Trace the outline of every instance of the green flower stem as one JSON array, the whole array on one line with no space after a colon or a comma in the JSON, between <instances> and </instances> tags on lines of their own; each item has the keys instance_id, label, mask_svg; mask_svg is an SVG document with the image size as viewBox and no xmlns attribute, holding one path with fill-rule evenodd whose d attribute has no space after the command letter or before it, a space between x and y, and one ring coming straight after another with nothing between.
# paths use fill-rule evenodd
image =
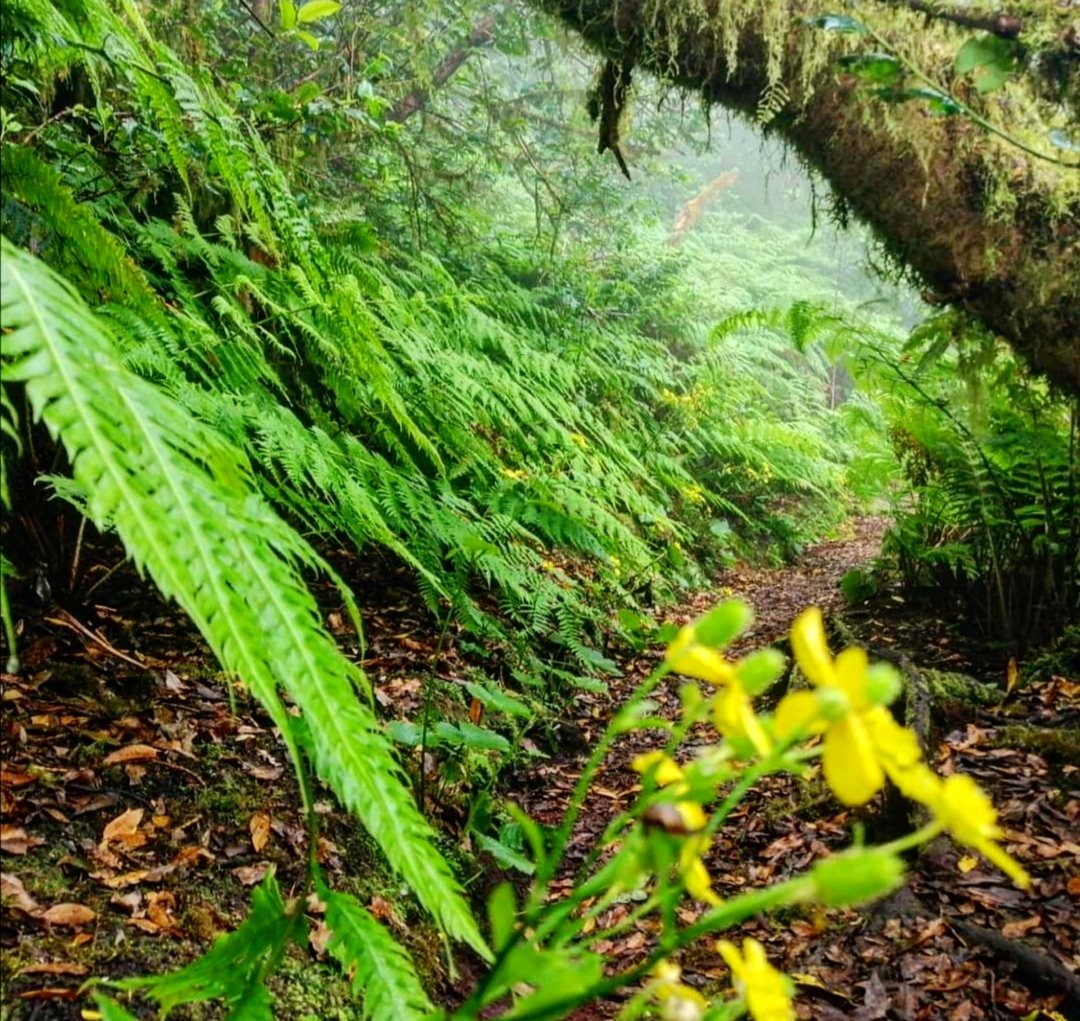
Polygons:
<instances>
[{"instance_id":1,"label":"green flower stem","mask_svg":"<svg viewBox=\"0 0 1080 1021\"><path fill-rule=\"evenodd\" d=\"M624 732L626 721L632 717L632 711L660 682L671 670L663 663L639 684L623 707L610 722L600 741L596 746L575 786L564 820L557 831L552 846L542 862L538 864L536 878L530 898L529 911L534 911L542 904L549 884L560 862L594 777L605 757L619 735Z\"/></svg>"},{"instance_id":2,"label":"green flower stem","mask_svg":"<svg viewBox=\"0 0 1080 1021\"><path fill-rule=\"evenodd\" d=\"M933 821L905 836L879 847L878 850L898 855L906 851L928 843L943 832L943 828L937 821Z\"/></svg>"},{"instance_id":3,"label":"green flower stem","mask_svg":"<svg viewBox=\"0 0 1080 1021\"><path fill-rule=\"evenodd\" d=\"M724 931L754 915L808 899L812 894L814 883L810 877L804 875L762 890L753 891L722 904L708 912L692 925L680 931L669 946L655 949L645 960L633 967L601 981L580 993L537 1007L533 1010L513 1013L514 1021L555 1021L577 1005L609 996L618 990L643 978L662 960L702 937ZM454 1016L459 1021L467 1021L476 1015L463 1013ZM516 1008L511 1007L503 1016Z\"/></svg>"}]
</instances>

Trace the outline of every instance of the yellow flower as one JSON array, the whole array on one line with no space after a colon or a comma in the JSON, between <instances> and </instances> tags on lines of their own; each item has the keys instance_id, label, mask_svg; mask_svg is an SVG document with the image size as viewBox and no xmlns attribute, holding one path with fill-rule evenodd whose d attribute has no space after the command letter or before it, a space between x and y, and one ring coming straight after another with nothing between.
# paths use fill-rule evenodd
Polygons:
<instances>
[{"instance_id":1,"label":"yellow flower","mask_svg":"<svg viewBox=\"0 0 1080 1021\"><path fill-rule=\"evenodd\" d=\"M707 818L700 804L687 800L680 800L673 803L659 803L646 812L645 821L658 825L670 834L681 837L682 841L679 851L679 872L687 892L697 899L715 906L722 901L713 890L710 877L702 859L710 845L709 839L701 832L706 826ZM643 775L654 769L653 777L659 786L671 789L676 795L689 789L682 768L663 752L656 750L635 757L631 765L634 770Z\"/></svg>"},{"instance_id":2,"label":"yellow flower","mask_svg":"<svg viewBox=\"0 0 1080 1021\"><path fill-rule=\"evenodd\" d=\"M748 741L760 755L767 755L772 748L772 744L756 714L746 690L736 675L728 685L714 696L712 706L714 723L718 731L729 740L738 739Z\"/></svg>"},{"instance_id":3,"label":"yellow flower","mask_svg":"<svg viewBox=\"0 0 1080 1021\"><path fill-rule=\"evenodd\" d=\"M894 696L898 686L891 668L871 668L865 651L856 647L846 649L833 659L827 645L821 612L817 607L802 612L793 625L790 637L797 662L817 691L797 691L783 698L774 717L777 734L785 738L801 732L825 733L822 761L825 780L841 802L858 806L870 800L883 786L886 774L910 765L912 747L917 762L918 747L908 732L897 724L883 704Z\"/></svg>"},{"instance_id":4,"label":"yellow flower","mask_svg":"<svg viewBox=\"0 0 1080 1021\"><path fill-rule=\"evenodd\" d=\"M702 1021L709 1003L700 992L680 982L681 969L672 962L664 961L657 965L653 973L657 976L650 984L650 988L661 1009L661 1018L665 1021Z\"/></svg>"},{"instance_id":5,"label":"yellow flower","mask_svg":"<svg viewBox=\"0 0 1080 1021\"><path fill-rule=\"evenodd\" d=\"M588 440L584 435L578 432L572 432L568 434L570 439L582 449L586 449L588 446Z\"/></svg>"},{"instance_id":6,"label":"yellow flower","mask_svg":"<svg viewBox=\"0 0 1080 1021\"><path fill-rule=\"evenodd\" d=\"M706 681L718 685L729 684L735 677L735 667L716 649L699 644L695 625L691 624L682 628L668 647L666 653L666 661L674 672Z\"/></svg>"},{"instance_id":7,"label":"yellow flower","mask_svg":"<svg viewBox=\"0 0 1080 1021\"><path fill-rule=\"evenodd\" d=\"M717 948L732 972L734 988L743 1000L753 1021L795 1021L796 1016L792 1003L792 984L789 978L769 963L763 946L751 937L744 940L742 955L735 945L727 941L718 941Z\"/></svg>"},{"instance_id":8,"label":"yellow flower","mask_svg":"<svg viewBox=\"0 0 1080 1021\"><path fill-rule=\"evenodd\" d=\"M745 658L734 664L728 661L719 650L703 639L702 634L718 636L721 644L738 634L750 621L749 607L737 601L731 601L718 607L710 614L682 628L667 648L666 661L673 671L709 682L720 689L712 699L713 720L720 734L730 740L748 742L761 755L767 754L773 745L753 710L750 695L757 693L774 680L783 668L783 657L775 651L765 650Z\"/></svg>"},{"instance_id":9,"label":"yellow flower","mask_svg":"<svg viewBox=\"0 0 1080 1021\"><path fill-rule=\"evenodd\" d=\"M631 764L634 771L643 775L655 766L654 780L659 786L666 787L684 779L683 769L672 759L663 752L658 750L640 754L633 759Z\"/></svg>"},{"instance_id":10,"label":"yellow flower","mask_svg":"<svg viewBox=\"0 0 1080 1021\"><path fill-rule=\"evenodd\" d=\"M995 842L1004 835L997 823L997 813L990 799L971 777L959 773L942 781L937 776L937 793L925 801L934 813L937 822L959 842L977 851L1009 876L1017 886L1026 889L1031 885L1030 877L1018 862Z\"/></svg>"}]
</instances>

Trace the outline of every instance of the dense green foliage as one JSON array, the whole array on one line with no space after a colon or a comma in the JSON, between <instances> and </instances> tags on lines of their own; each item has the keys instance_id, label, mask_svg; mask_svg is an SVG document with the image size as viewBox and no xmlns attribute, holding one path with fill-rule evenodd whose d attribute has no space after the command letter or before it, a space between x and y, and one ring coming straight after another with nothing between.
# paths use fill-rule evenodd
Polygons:
<instances>
[{"instance_id":1,"label":"dense green foliage","mask_svg":"<svg viewBox=\"0 0 1080 1021\"><path fill-rule=\"evenodd\" d=\"M1030 376L991 337L967 330L960 345L947 346L955 323L949 314L929 321L913 335L906 348L913 361L893 364L888 371L897 380L893 394L892 435L908 483L884 547L885 564L896 567L908 588L972 619L983 633L1020 651L1052 638L1080 614L1080 458L1077 402L1064 399Z\"/></svg>"},{"instance_id":2,"label":"dense green foliage","mask_svg":"<svg viewBox=\"0 0 1080 1021\"><path fill-rule=\"evenodd\" d=\"M487 28L499 54L448 88L413 39L440 29L439 5L403 4L345 34L330 3L281 17L277 36L215 4L174 5L144 13L135 0L12 0L4 13L2 165L5 504L27 499L8 479L40 422L66 456L66 471L48 481L102 529L114 528L133 560L193 618L226 672L257 695L289 745L307 798L309 766L370 830L417 897L448 935L487 953L482 936L393 755L392 741L413 742L408 726L385 727L375 714L365 676L333 643L307 585L331 545L395 556L411 567L431 614L466 631L533 700L581 674L612 667L599 650L614 609L641 608L737 556L785 557L883 495L898 476L889 422L912 487L898 494L901 567L912 581L964 579L1009 607L1045 572L1065 595L1044 612L1056 625L1075 611L1077 520L1056 510L1064 495L1075 499L1075 435L1063 431L1062 406L1015 372L986 414L995 449L953 415L942 422L928 384L895 392L896 324L834 296L799 233L757 221L734 201L714 206L691 238L675 245L655 217L680 184L650 199L612 187L551 76L574 60L548 30L504 13ZM147 986L162 1005L223 996L236 1018L273 1016L260 984L300 925L272 882L258 891L250 920L193 967ZM316 880L335 936L329 950L366 992L365 1008L374 1018L420 1017L429 1005L405 954L362 906ZM1030 441L1004 442L1020 419L1048 444L1033 473L1011 471ZM461 743L502 750L505 737L443 720ZM517 94L510 86L529 30L544 44ZM4 578L33 558L5 534ZM513 716L522 705L490 681L484 700ZM944 393L956 374L936 355L927 370ZM659 149L672 127L659 116L642 129ZM450 34L478 32L467 16Z\"/></svg>"}]
</instances>

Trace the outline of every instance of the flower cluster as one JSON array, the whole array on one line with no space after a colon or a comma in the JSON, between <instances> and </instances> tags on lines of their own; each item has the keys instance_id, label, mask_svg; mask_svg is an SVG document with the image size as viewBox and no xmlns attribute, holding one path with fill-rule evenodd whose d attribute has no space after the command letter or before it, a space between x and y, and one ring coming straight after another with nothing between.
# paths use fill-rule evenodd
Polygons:
<instances>
[{"instance_id":1,"label":"flower cluster","mask_svg":"<svg viewBox=\"0 0 1080 1021\"><path fill-rule=\"evenodd\" d=\"M764 948L757 940L746 938L741 952L733 943L722 940L716 944L717 950L731 971L732 983L737 999L731 1006L740 1007L755 1021L793 1021L796 1017L792 1002L793 984L790 978L769 964ZM654 970L654 979L649 983L648 991L660 1008L662 1021L703 1021L710 1003L699 991L681 982L681 970L676 964L664 960Z\"/></svg>"},{"instance_id":2,"label":"flower cluster","mask_svg":"<svg viewBox=\"0 0 1080 1021\"><path fill-rule=\"evenodd\" d=\"M871 800L889 780L907 797L928 807L933 820L914 834L880 848L857 847L819 862L802 882L793 884L790 903L811 901L832 906L854 905L882 896L904 881L900 851L946 831L958 842L981 853L1023 888L1031 882L1026 872L999 843L1003 835L990 799L969 776L939 777L924 760L916 733L898 723L888 707L902 689L901 675L889 664L872 664L863 648L849 647L834 657L828 646L821 610L813 607L798 616L790 632L795 661L811 687L787 693L772 714L758 714L752 701L785 669L784 656L770 648L733 661L721 651L750 624L751 612L745 603L732 599L679 631L666 650L665 669L704 682L712 689L705 695L693 684L684 688L685 727L702 721L704 706L722 740L700 751L692 764L683 768L667 751L646 752L633 759L632 767L653 785L642 814L644 846L667 847L666 856L649 858L651 868L675 867L688 894L712 906L718 918L732 902L720 901L704 862L713 828L702 802L710 799L718 784L737 773L736 761L758 761L760 770L794 769L820 755L823 777L839 801L857 807ZM748 1015L755 1021L794 1021L793 982L770 964L760 943L746 938L741 949L723 940L716 947L731 972L735 999L725 1002L723 1017ZM658 965L645 991L666 1021L702 1021L712 1008L700 992L682 982L679 967L667 960ZM664 843L652 844L657 827L665 832Z\"/></svg>"}]
</instances>

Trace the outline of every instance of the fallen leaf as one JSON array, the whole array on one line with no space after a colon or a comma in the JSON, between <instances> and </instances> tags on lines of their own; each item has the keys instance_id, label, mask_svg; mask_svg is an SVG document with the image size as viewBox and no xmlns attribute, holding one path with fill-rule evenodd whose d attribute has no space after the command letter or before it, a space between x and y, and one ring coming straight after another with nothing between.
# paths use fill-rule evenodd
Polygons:
<instances>
[{"instance_id":1,"label":"fallen leaf","mask_svg":"<svg viewBox=\"0 0 1080 1021\"><path fill-rule=\"evenodd\" d=\"M48 924L66 927L77 928L87 924L96 918L96 913L91 909L83 905L72 903L60 903L46 910L41 917Z\"/></svg>"},{"instance_id":2,"label":"fallen leaf","mask_svg":"<svg viewBox=\"0 0 1080 1021\"><path fill-rule=\"evenodd\" d=\"M0 851L15 855L25 855L29 849L43 843L43 838L28 836L24 828L7 825L0 825Z\"/></svg>"},{"instance_id":3,"label":"fallen leaf","mask_svg":"<svg viewBox=\"0 0 1080 1021\"><path fill-rule=\"evenodd\" d=\"M24 1000L39 1000L54 999L75 1000L79 994L78 987L47 987L42 989L30 990L19 993L18 998Z\"/></svg>"},{"instance_id":4,"label":"fallen leaf","mask_svg":"<svg viewBox=\"0 0 1080 1021\"><path fill-rule=\"evenodd\" d=\"M240 866L233 869L232 872L244 886L251 886L261 881L267 874L271 867L271 863L263 861L251 866Z\"/></svg>"},{"instance_id":5,"label":"fallen leaf","mask_svg":"<svg viewBox=\"0 0 1080 1021\"><path fill-rule=\"evenodd\" d=\"M979 863L978 859L970 855L963 855L958 861L957 865L959 870L962 874L966 874L978 867Z\"/></svg>"},{"instance_id":6,"label":"fallen leaf","mask_svg":"<svg viewBox=\"0 0 1080 1021\"><path fill-rule=\"evenodd\" d=\"M7 905L15 908L29 915L39 914L41 910L39 905L27 891L19 877L9 873L0 873L0 897Z\"/></svg>"},{"instance_id":7,"label":"fallen leaf","mask_svg":"<svg viewBox=\"0 0 1080 1021\"><path fill-rule=\"evenodd\" d=\"M40 974L65 975L81 976L88 974L88 968L84 965L73 962L45 962L45 963L26 965L16 973L21 975Z\"/></svg>"},{"instance_id":8,"label":"fallen leaf","mask_svg":"<svg viewBox=\"0 0 1080 1021\"><path fill-rule=\"evenodd\" d=\"M257 812L252 817L249 824L252 846L257 853L262 851L269 839L271 824L270 816L263 812Z\"/></svg>"},{"instance_id":9,"label":"fallen leaf","mask_svg":"<svg viewBox=\"0 0 1080 1021\"><path fill-rule=\"evenodd\" d=\"M1041 927L1043 923L1040 915L1034 915L1027 918L1019 920L1007 922L1002 926L1001 931L1002 935L1008 939L1018 939Z\"/></svg>"},{"instance_id":10,"label":"fallen leaf","mask_svg":"<svg viewBox=\"0 0 1080 1021\"><path fill-rule=\"evenodd\" d=\"M14 771L8 768L0 768L0 786L8 788L19 788L33 783L37 780L37 775L21 771Z\"/></svg>"},{"instance_id":11,"label":"fallen leaf","mask_svg":"<svg viewBox=\"0 0 1080 1021\"><path fill-rule=\"evenodd\" d=\"M326 948L332 936L332 932L323 920L319 919L310 927L309 934L309 941L317 956L320 960L325 956Z\"/></svg>"},{"instance_id":12,"label":"fallen leaf","mask_svg":"<svg viewBox=\"0 0 1080 1021\"><path fill-rule=\"evenodd\" d=\"M112 765L155 760L159 754L157 749L151 746L143 744L132 744L111 753L105 757L103 761L105 765Z\"/></svg>"},{"instance_id":13,"label":"fallen leaf","mask_svg":"<svg viewBox=\"0 0 1080 1021\"><path fill-rule=\"evenodd\" d=\"M252 764L245 764L243 767L245 771L255 778L264 781L274 781L280 778L283 774L283 768L278 766L260 766Z\"/></svg>"},{"instance_id":14,"label":"fallen leaf","mask_svg":"<svg viewBox=\"0 0 1080 1021\"><path fill-rule=\"evenodd\" d=\"M126 811L115 818L105 826L102 837L102 843L106 844L113 841L119 841L130 844L136 835L145 810L141 808L134 808ZM145 842L144 836L141 842Z\"/></svg>"}]
</instances>

